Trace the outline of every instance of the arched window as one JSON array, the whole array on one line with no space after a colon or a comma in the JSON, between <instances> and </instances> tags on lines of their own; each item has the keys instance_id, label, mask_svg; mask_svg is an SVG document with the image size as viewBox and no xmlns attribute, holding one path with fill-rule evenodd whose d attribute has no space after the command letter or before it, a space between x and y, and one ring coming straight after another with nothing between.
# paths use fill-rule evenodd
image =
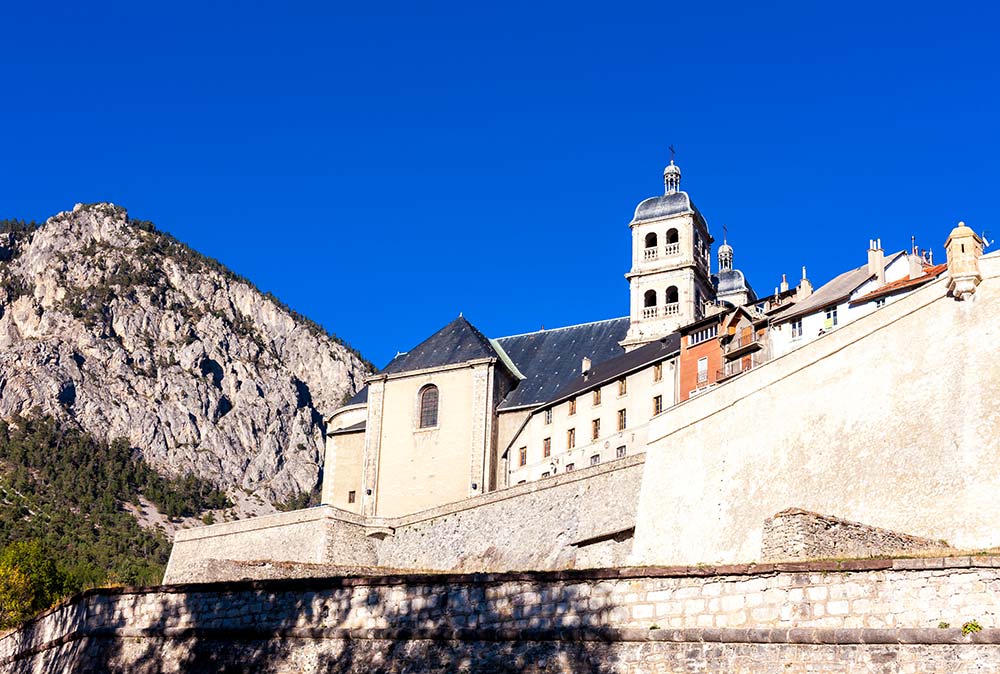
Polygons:
<instances>
[{"instance_id":1,"label":"arched window","mask_svg":"<svg viewBox=\"0 0 1000 674\"><path fill-rule=\"evenodd\" d=\"M678 290L676 286L671 286L666 290L665 301L666 304L672 304L678 302Z\"/></svg>"},{"instance_id":2,"label":"arched window","mask_svg":"<svg viewBox=\"0 0 1000 674\"><path fill-rule=\"evenodd\" d=\"M420 389L419 396L419 428L426 428L434 427L438 425L439 392L437 387L433 385L427 385Z\"/></svg>"},{"instance_id":3,"label":"arched window","mask_svg":"<svg viewBox=\"0 0 1000 674\"><path fill-rule=\"evenodd\" d=\"M657 236L655 232L651 232L646 234L645 239L645 248L657 248Z\"/></svg>"},{"instance_id":4,"label":"arched window","mask_svg":"<svg viewBox=\"0 0 1000 674\"><path fill-rule=\"evenodd\" d=\"M656 306L656 290L647 290L644 294L644 307L648 308Z\"/></svg>"},{"instance_id":5,"label":"arched window","mask_svg":"<svg viewBox=\"0 0 1000 674\"><path fill-rule=\"evenodd\" d=\"M678 229L672 228L666 232L666 243L669 244L677 243L679 239Z\"/></svg>"}]
</instances>

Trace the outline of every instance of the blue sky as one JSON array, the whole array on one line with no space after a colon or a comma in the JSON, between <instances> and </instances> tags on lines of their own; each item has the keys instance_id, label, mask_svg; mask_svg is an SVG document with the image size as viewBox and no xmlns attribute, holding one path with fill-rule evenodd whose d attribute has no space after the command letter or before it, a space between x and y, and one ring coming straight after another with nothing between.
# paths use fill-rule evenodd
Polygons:
<instances>
[{"instance_id":1,"label":"blue sky","mask_svg":"<svg viewBox=\"0 0 1000 674\"><path fill-rule=\"evenodd\" d=\"M908 247L911 234L941 257L944 238L958 219L1000 237L997 181L1000 176L1000 11L991 3L565 3L57 3L0 4L4 47L0 59L0 217L43 219L78 202L114 201L244 275L350 342L380 366L462 312L491 337L628 314L629 220L638 201L662 192L661 171L674 144L688 190L719 240L726 223L739 266L762 295L806 264L814 284L864 262L868 238L881 237L887 250Z\"/></svg>"}]
</instances>

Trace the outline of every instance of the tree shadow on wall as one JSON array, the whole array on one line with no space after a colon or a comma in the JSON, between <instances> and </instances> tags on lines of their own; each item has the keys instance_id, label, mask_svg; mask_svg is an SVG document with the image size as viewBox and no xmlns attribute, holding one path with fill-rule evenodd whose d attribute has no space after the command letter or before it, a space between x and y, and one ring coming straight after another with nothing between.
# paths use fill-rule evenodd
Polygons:
<instances>
[{"instance_id":1,"label":"tree shadow on wall","mask_svg":"<svg viewBox=\"0 0 1000 674\"><path fill-rule=\"evenodd\" d=\"M144 595L149 602L136 618L116 618L106 624L105 634L53 654L39 671L163 674L170 672L248 672L275 674L309 671L336 674L425 672L439 674L457 672L610 674L619 670L608 646L608 626L614 607L590 595L586 585L516 580L516 592L498 592L506 584L477 579L447 585L425 577L409 586L419 593L403 595L397 585L362 586L333 579L244 583L243 588L217 591L209 586L189 586L185 593Z\"/></svg>"}]
</instances>

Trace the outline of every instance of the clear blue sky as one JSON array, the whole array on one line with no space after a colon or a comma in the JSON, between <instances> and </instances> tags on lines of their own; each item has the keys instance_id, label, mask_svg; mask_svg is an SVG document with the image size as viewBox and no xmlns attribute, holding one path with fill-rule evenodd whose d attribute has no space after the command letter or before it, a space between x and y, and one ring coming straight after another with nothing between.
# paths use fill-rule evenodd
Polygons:
<instances>
[{"instance_id":1,"label":"clear blue sky","mask_svg":"<svg viewBox=\"0 0 1000 674\"><path fill-rule=\"evenodd\" d=\"M380 367L462 312L491 337L628 314L629 220L638 201L662 192L662 168L674 143L688 190L719 239L727 223L737 262L761 294L771 292L784 271L794 277L804 263L816 283L864 262L868 238L879 236L892 251L908 246L911 235L937 251L959 218L1000 238L1000 43L995 3L657 3L269 3L1 3L3 46L0 58L0 217L43 219L78 202L113 201L224 263L352 343Z\"/></svg>"}]
</instances>

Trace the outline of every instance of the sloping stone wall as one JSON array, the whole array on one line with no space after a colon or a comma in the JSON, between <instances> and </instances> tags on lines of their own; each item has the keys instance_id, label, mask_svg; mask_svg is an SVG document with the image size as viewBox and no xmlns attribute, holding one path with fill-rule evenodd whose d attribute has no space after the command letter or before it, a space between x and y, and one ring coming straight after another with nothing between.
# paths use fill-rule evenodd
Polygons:
<instances>
[{"instance_id":1,"label":"sloping stone wall","mask_svg":"<svg viewBox=\"0 0 1000 674\"><path fill-rule=\"evenodd\" d=\"M883 556L899 555L905 553L936 551L940 554L949 547L945 541L937 541L883 529L799 509L788 509L766 520L764 524L761 557L763 561L777 561L846 558L850 559Z\"/></svg>"},{"instance_id":2,"label":"sloping stone wall","mask_svg":"<svg viewBox=\"0 0 1000 674\"><path fill-rule=\"evenodd\" d=\"M89 671L168 672L180 671L339 672L407 671L664 672L947 672L998 671L1000 663L1000 558L962 558L627 569L603 569L529 573L415 575L238 582L131 589L99 589L73 598L0 641L0 672ZM964 635L962 623L974 620L985 630Z\"/></svg>"}]
</instances>

